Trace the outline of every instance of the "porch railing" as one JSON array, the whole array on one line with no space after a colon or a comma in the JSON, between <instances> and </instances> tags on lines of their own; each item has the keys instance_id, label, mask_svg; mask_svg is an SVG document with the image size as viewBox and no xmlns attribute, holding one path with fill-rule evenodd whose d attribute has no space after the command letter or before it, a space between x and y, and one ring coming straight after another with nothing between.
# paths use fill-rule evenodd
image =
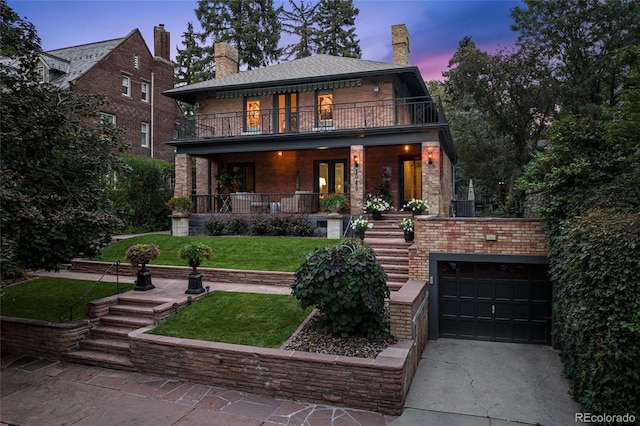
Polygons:
<instances>
[{"instance_id":1,"label":"porch railing","mask_svg":"<svg viewBox=\"0 0 640 426\"><path fill-rule=\"evenodd\" d=\"M305 133L338 130L349 130L406 126L416 126L439 123L445 116L439 112L441 107L437 102L417 100L410 98L393 99L333 104L330 109L308 106L277 109L261 109L255 112L240 111L208 114L197 114L193 116L177 117L174 122L176 139L220 138L257 135L268 135L290 133Z\"/></svg>"},{"instance_id":2,"label":"porch railing","mask_svg":"<svg viewBox=\"0 0 640 426\"><path fill-rule=\"evenodd\" d=\"M298 191L294 193L244 193L197 195L192 195L192 200L194 204L194 213L237 214L303 214L316 213L320 211L320 199L324 194L302 191Z\"/></svg>"}]
</instances>

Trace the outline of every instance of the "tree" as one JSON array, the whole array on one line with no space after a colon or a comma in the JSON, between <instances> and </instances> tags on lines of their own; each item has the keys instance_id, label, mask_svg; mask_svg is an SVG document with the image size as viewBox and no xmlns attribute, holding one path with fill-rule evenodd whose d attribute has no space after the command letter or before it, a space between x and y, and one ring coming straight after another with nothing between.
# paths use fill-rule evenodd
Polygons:
<instances>
[{"instance_id":1,"label":"tree","mask_svg":"<svg viewBox=\"0 0 640 426\"><path fill-rule=\"evenodd\" d=\"M511 14L515 22L512 28L520 32L519 43L536 45L538 49L538 60L549 64L553 69L553 75L562 83L559 104L574 113L597 111L602 104L614 105L618 100L620 89L625 83L626 69L610 58L619 47L640 44L640 3L634 0L563 0L547 1L525 0L526 8L515 7Z\"/></svg>"},{"instance_id":2,"label":"tree","mask_svg":"<svg viewBox=\"0 0 640 426\"><path fill-rule=\"evenodd\" d=\"M207 67L209 63L214 62L214 43L221 42L229 42L238 48L240 65L245 65L250 69L265 66L277 60L282 55L282 50L278 47L281 31L281 26L279 19L282 7L274 9L273 0L236 0L214 1L200 0L195 13L204 31L199 35L201 43L211 39L211 44L205 47L206 58L202 66Z\"/></svg>"},{"instance_id":3,"label":"tree","mask_svg":"<svg viewBox=\"0 0 640 426\"><path fill-rule=\"evenodd\" d=\"M181 86L207 80L214 77L213 69L204 61L205 55L205 50L197 43L197 36L194 32L193 28L193 24L189 21L187 30L183 35L183 43L184 49L178 48L175 64L175 80L176 86Z\"/></svg>"},{"instance_id":4,"label":"tree","mask_svg":"<svg viewBox=\"0 0 640 426\"><path fill-rule=\"evenodd\" d=\"M450 70L445 73L450 104L455 111L451 125L460 153L461 166L468 176L473 177L474 163L483 161L483 157L477 158L478 153L494 155L493 160L483 166L482 178L487 179L493 177L496 188L499 192L503 180L506 186L507 203L517 203L515 183L536 148L553 110L554 83L545 64L538 60L537 50L529 45L522 45L513 52L501 51L493 55L480 51L467 36L460 44L449 64Z\"/></svg>"},{"instance_id":5,"label":"tree","mask_svg":"<svg viewBox=\"0 0 640 426\"><path fill-rule=\"evenodd\" d=\"M317 33L317 28L316 24L318 19L317 12L319 4L306 3L304 0L300 0L300 5L297 5L293 0L289 0L290 10L283 10L283 14L284 22L282 23L283 31L294 36L298 37L298 42L286 46L283 53L289 58L299 59L305 57L311 56L317 49L313 35Z\"/></svg>"},{"instance_id":6,"label":"tree","mask_svg":"<svg viewBox=\"0 0 640 426\"><path fill-rule=\"evenodd\" d=\"M355 20L360 11L353 4L353 0L321 0L317 12L318 29L314 37L314 41L317 48L317 53L346 57L361 58L362 54L355 30Z\"/></svg>"},{"instance_id":7,"label":"tree","mask_svg":"<svg viewBox=\"0 0 640 426\"><path fill-rule=\"evenodd\" d=\"M96 112L104 100L95 96L77 94L34 81L36 61L25 57L39 53L39 42L34 27L7 8L5 1L1 2L3 32L1 52L10 54L15 61L13 68L0 67L2 86L2 100L0 104L2 152L0 164L1 242L3 273L14 267L56 269L58 265L81 253L92 256L108 241L117 219L111 214L107 188L109 175L117 163L117 157L112 153L118 145L119 134L115 129L100 125Z\"/></svg>"}]
</instances>

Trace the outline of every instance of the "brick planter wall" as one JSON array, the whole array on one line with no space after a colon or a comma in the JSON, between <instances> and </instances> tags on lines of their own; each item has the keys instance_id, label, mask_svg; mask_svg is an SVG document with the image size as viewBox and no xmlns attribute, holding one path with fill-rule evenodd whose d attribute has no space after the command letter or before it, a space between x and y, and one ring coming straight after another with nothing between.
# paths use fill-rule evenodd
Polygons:
<instances>
[{"instance_id":1,"label":"brick planter wall","mask_svg":"<svg viewBox=\"0 0 640 426\"><path fill-rule=\"evenodd\" d=\"M138 371L192 382L225 387L273 397L345 406L398 416L402 411L412 377L413 365L417 364L419 356L412 341L403 340L383 352L375 359L357 358L237 345L151 335L143 332L153 328L149 327L130 333L131 359Z\"/></svg>"}]
</instances>

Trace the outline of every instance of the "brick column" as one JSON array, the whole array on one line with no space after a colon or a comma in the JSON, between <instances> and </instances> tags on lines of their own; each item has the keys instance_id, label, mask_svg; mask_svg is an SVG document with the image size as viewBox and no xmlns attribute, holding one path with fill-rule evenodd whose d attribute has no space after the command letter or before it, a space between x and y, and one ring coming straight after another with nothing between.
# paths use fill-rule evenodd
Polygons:
<instances>
[{"instance_id":1,"label":"brick column","mask_svg":"<svg viewBox=\"0 0 640 426\"><path fill-rule=\"evenodd\" d=\"M363 145L352 145L350 148L350 192L351 214L354 215L360 215L363 209L364 197L365 162ZM358 161L358 167L356 167L356 157Z\"/></svg>"},{"instance_id":2,"label":"brick column","mask_svg":"<svg viewBox=\"0 0 640 426\"><path fill-rule=\"evenodd\" d=\"M446 216L447 212L443 210L441 183L441 159L440 143L436 141L422 142L422 198L427 201L430 208L429 213L437 215Z\"/></svg>"},{"instance_id":3,"label":"brick column","mask_svg":"<svg viewBox=\"0 0 640 426\"><path fill-rule=\"evenodd\" d=\"M191 196L192 181L191 170L191 156L184 154L176 154L175 159L175 181L174 196L178 197L181 196Z\"/></svg>"},{"instance_id":4,"label":"brick column","mask_svg":"<svg viewBox=\"0 0 640 426\"><path fill-rule=\"evenodd\" d=\"M209 195L210 191L209 184L211 182L210 177L209 162L208 158L196 157L196 171L195 176L196 180L195 184L196 188L195 191L197 195ZM212 182L212 187L215 186L215 182Z\"/></svg>"}]
</instances>

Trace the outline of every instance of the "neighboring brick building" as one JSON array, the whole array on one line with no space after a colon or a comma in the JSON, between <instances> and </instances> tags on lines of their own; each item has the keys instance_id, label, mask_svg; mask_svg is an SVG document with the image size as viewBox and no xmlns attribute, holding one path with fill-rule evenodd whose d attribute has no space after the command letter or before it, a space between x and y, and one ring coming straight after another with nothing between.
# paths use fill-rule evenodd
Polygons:
<instances>
[{"instance_id":1,"label":"neighboring brick building","mask_svg":"<svg viewBox=\"0 0 640 426\"><path fill-rule=\"evenodd\" d=\"M318 210L320 198L330 193L345 193L350 197L352 214L360 214L367 195L383 184L388 185L395 209L414 197L427 200L432 213L448 216L453 188L453 166L457 157L441 104L430 95L418 68L409 64L409 36L405 25L393 25L391 33L395 64L326 55L317 55L238 73L238 51L225 43L215 45L216 78L164 92L171 98L193 104L196 108L196 116L176 119L177 139L168 142L176 148L176 195L190 195L192 190L191 157L196 157L195 188L198 212L243 213L266 212L313 213ZM229 173L237 178L233 196L219 195L215 175Z\"/></svg>"},{"instance_id":2,"label":"neighboring brick building","mask_svg":"<svg viewBox=\"0 0 640 426\"><path fill-rule=\"evenodd\" d=\"M159 94L174 87L174 67L170 60L170 35L162 25L154 27L154 54L151 53L139 30L135 29L122 38L52 50L42 53L39 70L43 81L74 92L105 94L109 99L109 103L101 108L102 119L114 122L116 126L124 129L124 143L131 146L129 152L137 156L158 158L173 162L174 158L173 148L166 145L166 141L174 138L173 120L180 112L176 102Z\"/></svg>"}]
</instances>

